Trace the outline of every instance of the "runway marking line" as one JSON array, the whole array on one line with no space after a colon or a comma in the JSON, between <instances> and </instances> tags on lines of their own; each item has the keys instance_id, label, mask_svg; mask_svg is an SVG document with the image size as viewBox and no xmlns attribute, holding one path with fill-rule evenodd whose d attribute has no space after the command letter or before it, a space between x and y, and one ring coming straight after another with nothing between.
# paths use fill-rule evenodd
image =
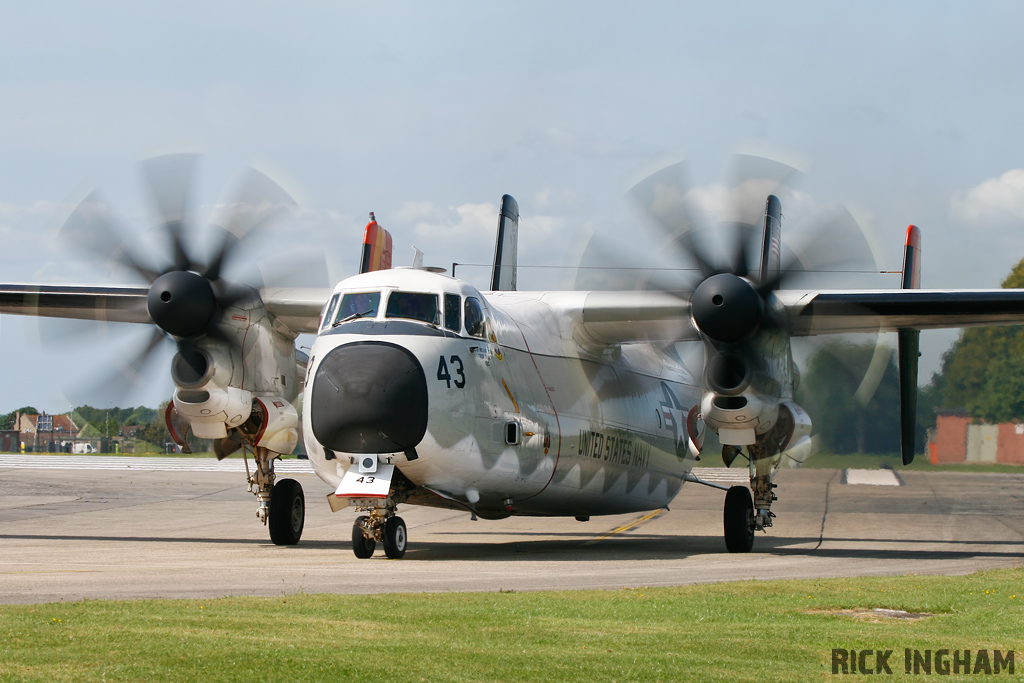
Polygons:
<instances>
[{"instance_id":1,"label":"runway marking line","mask_svg":"<svg viewBox=\"0 0 1024 683\"><path fill-rule=\"evenodd\" d=\"M69 573L95 573L100 570L88 569L81 569L79 570L46 570L24 571L12 571L0 572L0 575L12 575L35 574Z\"/></svg>"},{"instance_id":2,"label":"runway marking line","mask_svg":"<svg viewBox=\"0 0 1024 683\"><path fill-rule=\"evenodd\" d=\"M630 530L644 523L653 519L661 514L665 510L659 509L647 514L639 518L628 524L619 527L595 539L584 542L581 546L589 546L616 535Z\"/></svg>"}]
</instances>

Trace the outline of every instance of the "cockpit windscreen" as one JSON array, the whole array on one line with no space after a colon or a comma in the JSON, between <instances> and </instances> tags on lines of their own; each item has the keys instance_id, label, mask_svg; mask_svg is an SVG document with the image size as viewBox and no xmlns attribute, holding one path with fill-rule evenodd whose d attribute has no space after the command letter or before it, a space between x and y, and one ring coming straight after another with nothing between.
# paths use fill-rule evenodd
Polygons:
<instances>
[{"instance_id":1,"label":"cockpit windscreen","mask_svg":"<svg viewBox=\"0 0 1024 683\"><path fill-rule=\"evenodd\" d=\"M417 320L437 325L440 319L437 294L395 291L390 294L385 314L387 318L401 318Z\"/></svg>"},{"instance_id":2,"label":"cockpit windscreen","mask_svg":"<svg viewBox=\"0 0 1024 683\"><path fill-rule=\"evenodd\" d=\"M380 299L380 292L369 292L365 293L348 293L344 295L340 303L335 321L335 325L341 323L360 318L373 318L377 315Z\"/></svg>"}]
</instances>

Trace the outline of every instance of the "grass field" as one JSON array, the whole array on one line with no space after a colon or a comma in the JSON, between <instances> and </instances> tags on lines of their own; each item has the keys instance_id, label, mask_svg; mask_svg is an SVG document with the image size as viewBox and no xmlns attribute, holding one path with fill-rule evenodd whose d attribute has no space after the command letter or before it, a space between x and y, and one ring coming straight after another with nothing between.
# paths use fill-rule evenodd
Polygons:
<instances>
[{"instance_id":1,"label":"grass field","mask_svg":"<svg viewBox=\"0 0 1024 683\"><path fill-rule=\"evenodd\" d=\"M530 681L811 681L831 678L832 648L892 650L890 680L903 680L903 650L978 650L1024 651L1024 569L990 571L965 577L914 576L852 579L755 582L611 591L349 595L291 595L274 598L115 602L105 601L0 607L0 681ZM856 616L837 612L880 607L934 615L914 620Z\"/></svg>"}]
</instances>

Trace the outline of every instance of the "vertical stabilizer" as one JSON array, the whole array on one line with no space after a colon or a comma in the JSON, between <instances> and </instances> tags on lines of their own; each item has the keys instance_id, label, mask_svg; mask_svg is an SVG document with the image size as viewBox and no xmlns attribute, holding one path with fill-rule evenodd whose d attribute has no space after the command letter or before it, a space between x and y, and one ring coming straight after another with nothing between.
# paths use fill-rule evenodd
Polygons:
<instances>
[{"instance_id":1,"label":"vertical stabilizer","mask_svg":"<svg viewBox=\"0 0 1024 683\"><path fill-rule=\"evenodd\" d=\"M507 193L502 198L497 234L495 254L490 289L494 291L516 291L517 267L518 229L519 214L517 201Z\"/></svg>"},{"instance_id":2,"label":"vertical stabilizer","mask_svg":"<svg viewBox=\"0 0 1024 683\"><path fill-rule=\"evenodd\" d=\"M369 213L370 222L365 226L360 267L359 273L365 273L380 270L390 269L392 265L392 238L389 232L377 223L373 212Z\"/></svg>"},{"instance_id":3,"label":"vertical stabilizer","mask_svg":"<svg viewBox=\"0 0 1024 683\"><path fill-rule=\"evenodd\" d=\"M916 418L918 383L918 371L920 331L915 329L901 328L898 332L898 346L901 430L901 449L903 465L908 465L912 462L915 454ZM902 289L920 289L920 270L921 242L920 229L911 224L907 230L902 280Z\"/></svg>"},{"instance_id":4,"label":"vertical stabilizer","mask_svg":"<svg viewBox=\"0 0 1024 683\"><path fill-rule=\"evenodd\" d=\"M766 201L766 205L763 230L762 249L759 273L759 283L763 284L777 279L781 271L781 203L775 195L769 195Z\"/></svg>"}]
</instances>

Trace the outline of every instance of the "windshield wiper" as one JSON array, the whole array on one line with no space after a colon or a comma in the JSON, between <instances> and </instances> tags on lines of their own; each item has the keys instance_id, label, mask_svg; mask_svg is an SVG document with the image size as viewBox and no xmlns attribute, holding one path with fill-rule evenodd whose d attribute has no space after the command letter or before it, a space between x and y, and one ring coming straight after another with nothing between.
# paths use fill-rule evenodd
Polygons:
<instances>
[{"instance_id":1,"label":"windshield wiper","mask_svg":"<svg viewBox=\"0 0 1024 683\"><path fill-rule=\"evenodd\" d=\"M357 318L365 317L373 312L373 309L369 309L361 313L355 313L341 320L335 322L332 326L333 327Z\"/></svg>"}]
</instances>

